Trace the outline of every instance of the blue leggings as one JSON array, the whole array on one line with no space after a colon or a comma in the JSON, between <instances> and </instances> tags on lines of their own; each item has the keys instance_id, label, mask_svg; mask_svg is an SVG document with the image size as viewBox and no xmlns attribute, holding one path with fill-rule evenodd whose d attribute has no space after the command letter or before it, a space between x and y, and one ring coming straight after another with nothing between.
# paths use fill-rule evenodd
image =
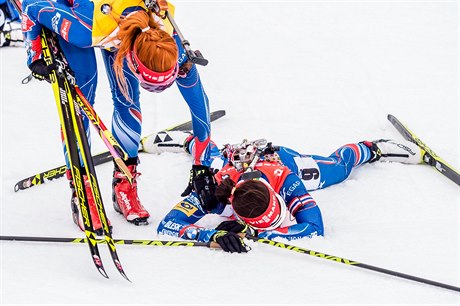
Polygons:
<instances>
[{"instance_id":1,"label":"blue leggings","mask_svg":"<svg viewBox=\"0 0 460 306\"><path fill-rule=\"evenodd\" d=\"M354 168L366 162L370 159L371 155L369 148L360 142L353 144L347 144L339 148L327 157L317 155L301 154L287 147L280 147L279 155L282 163L289 168L292 172L298 176L309 191L320 189L339 183L345 180L350 174Z\"/></svg>"}]
</instances>

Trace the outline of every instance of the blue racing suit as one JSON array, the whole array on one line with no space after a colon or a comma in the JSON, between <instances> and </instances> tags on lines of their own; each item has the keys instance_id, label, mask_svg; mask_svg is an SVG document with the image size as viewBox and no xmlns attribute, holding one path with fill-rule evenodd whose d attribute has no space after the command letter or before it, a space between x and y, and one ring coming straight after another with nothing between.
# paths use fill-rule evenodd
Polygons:
<instances>
[{"instance_id":1,"label":"blue racing suit","mask_svg":"<svg viewBox=\"0 0 460 306\"><path fill-rule=\"evenodd\" d=\"M7 0L0 0L0 10L1 10L0 14L4 14L5 15L0 15L0 31L5 21L7 18L10 22L19 20L19 14L14 6Z\"/></svg>"},{"instance_id":2,"label":"blue racing suit","mask_svg":"<svg viewBox=\"0 0 460 306\"><path fill-rule=\"evenodd\" d=\"M320 209L307 190L317 190L341 182L346 179L354 168L368 161L371 156L370 148L361 143L344 145L332 153L329 157L301 154L289 148L281 147L277 154L277 161L260 161L254 169L261 171L263 177L285 201L289 215L284 223L278 228L271 230L259 232L259 237L272 239L279 236L290 240L325 234ZM186 239L208 242L216 230L197 226L195 223L207 214L202 208L196 194L192 194L177 204L165 217L160 223L157 230L161 234L166 234ZM236 183L240 175L232 174L237 170L229 165L216 146L213 146L212 154L213 158L212 167L223 167L215 175L218 182L223 175L229 175ZM216 209L210 212L224 217L235 218L231 206L219 203ZM280 176L269 174L281 170L288 174ZM270 164L272 171L265 169L264 164Z\"/></svg>"},{"instance_id":3,"label":"blue racing suit","mask_svg":"<svg viewBox=\"0 0 460 306\"><path fill-rule=\"evenodd\" d=\"M130 157L137 157L141 135L142 115L139 99L140 94L138 80L131 72L126 63L124 71L128 87L128 93L131 101L124 97L117 83L114 71L112 67L116 53L116 46L111 38L116 38L118 23L121 17L138 10L146 10L143 0L73 0L59 0L55 2L48 0L23 0L22 28L25 38L28 65L41 57L40 35L42 26L58 34L59 44L76 78L77 84L90 103L94 105L97 82L97 68L94 47L103 48L102 55L110 85L114 107L112 119L112 132L114 136ZM175 80L182 95L189 106L192 117L193 129L197 144L194 157L194 164L210 165L210 158L208 146L210 138L209 101L203 88L196 68L194 64L187 74ZM186 54L175 32L174 35L179 51L178 62L180 67L187 62ZM88 119L84 118L84 123L89 136Z\"/></svg>"}]
</instances>

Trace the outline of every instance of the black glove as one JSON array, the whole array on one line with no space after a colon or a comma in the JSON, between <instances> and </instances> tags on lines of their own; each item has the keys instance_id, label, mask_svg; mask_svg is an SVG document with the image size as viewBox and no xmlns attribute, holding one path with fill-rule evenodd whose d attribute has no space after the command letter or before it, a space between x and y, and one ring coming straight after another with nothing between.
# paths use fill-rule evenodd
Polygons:
<instances>
[{"instance_id":1,"label":"black glove","mask_svg":"<svg viewBox=\"0 0 460 306\"><path fill-rule=\"evenodd\" d=\"M257 230L248 225L242 221L240 220L232 220L230 221L224 221L218 225L215 229L221 231L221 230L233 233L242 233L247 234L251 236L257 236Z\"/></svg>"},{"instance_id":2,"label":"black glove","mask_svg":"<svg viewBox=\"0 0 460 306\"><path fill-rule=\"evenodd\" d=\"M53 63L49 65L47 65L44 59L39 59L32 62L29 66L29 68L32 72L32 74L36 79L41 80L46 80L47 82L51 82L51 80L49 76L51 73L56 67L55 63Z\"/></svg>"},{"instance_id":3,"label":"black glove","mask_svg":"<svg viewBox=\"0 0 460 306\"><path fill-rule=\"evenodd\" d=\"M235 252L240 253L245 253L249 251L250 249L244 242L242 238L238 235L237 234L225 231L218 231L211 237L212 241L218 243L221 248L226 252L230 252L231 253Z\"/></svg>"},{"instance_id":4,"label":"black glove","mask_svg":"<svg viewBox=\"0 0 460 306\"><path fill-rule=\"evenodd\" d=\"M217 185L214 178L213 174L209 167L201 165L193 165L190 173L190 177L189 184L181 196L186 196L190 194L193 189L196 193L204 210L210 211L216 207L218 201L214 194Z\"/></svg>"}]
</instances>

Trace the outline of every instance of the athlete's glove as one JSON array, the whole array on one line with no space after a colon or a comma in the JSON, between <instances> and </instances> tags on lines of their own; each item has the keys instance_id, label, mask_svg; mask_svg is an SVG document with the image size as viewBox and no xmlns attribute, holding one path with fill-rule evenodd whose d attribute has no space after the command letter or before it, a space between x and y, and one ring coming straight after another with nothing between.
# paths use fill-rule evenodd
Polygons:
<instances>
[{"instance_id":1,"label":"athlete's glove","mask_svg":"<svg viewBox=\"0 0 460 306\"><path fill-rule=\"evenodd\" d=\"M218 231L212 236L211 240L214 242L218 243L221 248L226 252L230 252L231 253L235 252L240 253L245 253L249 251L250 250L249 246L246 245L241 237L237 234L225 231Z\"/></svg>"},{"instance_id":2,"label":"athlete's glove","mask_svg":"<svg viewBox=\"0 0 460 306\"><path fill-rule=\"evenodd\" d=\"M32 62L29 66L29 68L32 72L32 74L36 79L41 80L46 80L47 82L51 82L51 80L49 76L51 73L56 67L57 66L53 63L49 65L47 65L44 59L39 59Z\"/></svg>"},{"instance_id":3,"label":"athlete's glove","mask_svg":"<svg viewBox=\"0 0 460 306\"><path fill-rule=\"evenodd\" d=\"M220 231L221 230L233 233L240 233L247 234L251 236L257 236L258 234L257 230L248 225L242 221L240 220L233 220L229 221L224 221L218 225L215 229Z\"/></svg>"},{"instance_id":4,"label":"athlete's glove","mask_svg":"<svg viewBox=\"0 0 460 306\"><path fill-rule=\"evenodd\" d=\"M212 172L209 167L201 165L193 165L190 174L189 184L185 190L181 195L183 197L188 195L194 190L196 193L204 210L209 212L217 206L218 201L214 194L217 185Z\"/></svg>"},{"instance_id":5,"label":"athlete's glove","mask_svg":"<svg viewBox=\"0 0 460 306\"><path fill-rule=\"evenodd\" d=\"M159 7L161 11L167 11L168 9L168 2L165 0L157 0L157 4Z\"/></svg>"}]
</instances>

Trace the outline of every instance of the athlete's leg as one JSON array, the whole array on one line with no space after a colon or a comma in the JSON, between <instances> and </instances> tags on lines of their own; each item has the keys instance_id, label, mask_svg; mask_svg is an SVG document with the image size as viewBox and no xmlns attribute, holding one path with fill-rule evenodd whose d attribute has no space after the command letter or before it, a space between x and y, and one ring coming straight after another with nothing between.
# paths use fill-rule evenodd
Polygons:
<instances>
[{"instance_id":1,"label":"athlete's leg","mask_svg":"<svg viewBox=\"0 0 460 306\"><path fill-rule=\"evenodd\" d=\"M195 145L193 149L192 155L194 159L193 164L210 165L210 156L209 147L211 128L210 128L209 105L209 101L202 85L198 71L195 65L188 61L186 53L181 44L178 35L174 33L173 37L175 38L179 51L179 55L178 62L181 69L176 82L182 95L190 109L192 119L193 133L195 136Z\"/></svg>"},{"instance_id":2,"label":"athlete's leg","mask_svg":"<svg viewBox=\"0 0 460 306\"><path fill-rule=\"evenodd\" d=\"M341 182L348 178L348 177L354 168L368 161L371 157L371 153L368 147L361 143L354 144L348 144L341 147L331 154L328 158L311 154L311 157L318 165L321 176L321 181L318 188L324 188Z\"/></svg>"},{"instance_id":3,"label":"athlete's leg","mask_svg":"<svg viewBox=\"0 0 460 306\"><path fill-rule=\"evenodd\" d=\"M116 139L131 158L137 157L140 141L141 134L142 118L139 97L140 96L138 79L135 77L127 66L125 61L124 72L128 87L128 92L131 102L126 98L121 91L117 83L113 67L114 58L116 54L106 50L102 50L102 53L110 85L114 107L112 122L112 133Z\"/></svg>"},{"instance_id":4,"label":"athlete's leg","mask_svg":"<svg viewBox=\"0 0 460 306\"><path fill-rule=\"evenodd\" d=\"M113 198L114 209L118 212L124 215L126 220L137 225L143 225L148 224L149 213L143 206L139 199L137 189L137 182L136 178L141 174L137 172L138 156L138 151L140 142L142 119L139 98L139 83L137 78L132 74L125 61L124 64L124 74L126 79L129 99L125 97L119 88L113 68L113 64L116 54L103 49L102 53L111 89L114 108L112 123L112 133L116 139L127 153L130 158L125 162L134 179L130 184L123 172L115 164L114 173L114 177L112 185L113 189Z\"/></svg>"},{"instance_id":5,"label":"athlete's leg","mask_svg":"<svg viewBox=\"0 0 460 306\"><path fill-rule=\"evenodd\" d=\"M350 174L352 169L362 164L370 159L371 153L368 147L361 143L349 144L343 146L338 149L328 157L316 155L309 155L301 154L288 148L280 147L279 155L282 163L288 167L292 171L300 178L308 190L312 190L321 189L344 181Z\"/></svg>"}]
</instances>

